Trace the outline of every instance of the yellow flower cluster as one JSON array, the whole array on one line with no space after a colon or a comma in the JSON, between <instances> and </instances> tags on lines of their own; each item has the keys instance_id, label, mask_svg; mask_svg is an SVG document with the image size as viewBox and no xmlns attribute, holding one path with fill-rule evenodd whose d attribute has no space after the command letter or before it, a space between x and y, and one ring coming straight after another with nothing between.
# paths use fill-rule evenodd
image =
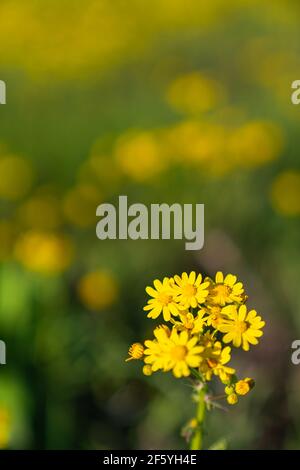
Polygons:
<instances>
[{"instance_id":1,"label":"yellow flower cluster","mask_svg":"<svg viewBox=\"0 0 300 470\"><path fill-rule=\"evenodd\" d=\"M245 351L249 351L250 345L258 345L258 340L263 334L262 329L266 324L255 310L248 310L246 306L247 297L242 283L238 281L236 276L231 274L224 276L222 272L217 272L214 278L205 277L193 271L188 274L176 275L171 278L165 277L162 281L155 280L152 287L147 287L146 292L150 297L144 309L147 313L148 318L155 319L162 316L165 323L155 327L153 333L155 337L142 343L135 343L130 347L128 360L135 359L140 359L144 361L143 373L148 376L159 370L165 372L172 371L175 378L186 377L192 373L203 382L208 382L216 375L220 380L226 387L225 391L228 403L233 404L238 402L238 395L246 395L254 385L254 380L248 378L238 381L235 374L235 369L229 365L231 358L231 347L241 348Z\"/></svg>"}]
</instances>

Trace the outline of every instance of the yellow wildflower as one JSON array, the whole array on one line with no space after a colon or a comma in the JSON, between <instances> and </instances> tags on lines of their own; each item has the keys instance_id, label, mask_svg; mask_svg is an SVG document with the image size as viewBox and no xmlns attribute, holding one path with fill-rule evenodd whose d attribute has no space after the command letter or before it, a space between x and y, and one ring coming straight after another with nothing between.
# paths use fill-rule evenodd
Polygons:
<instances>
[{"instance_id":1,"label":"yellow wildflower","mask_svg":"<svg viewBox=\"0 0 300 470\"><path fill-rule=\"evenodd\" d=\"M196 277L195 271L193 271L188 275L185 271L180 278L177 274L174 278L175 282L174 287L175 293L177 294L175 299L180 305L183 310L191 307L195 308L204 302L208 294L208 290L209 282L202 282L202 275L200 274Z\"/></svg>"},{"instance_id":2,"label":"yellow wildflower","mask_svg":"<svg viewBox=\"0 0 300 470\"><path fill-rule=\"evenodd\" d=\"M192 334L196 334L202 332L205 325L206 325L206 321L207 317L206 312L203 310L199 310L198 314L195 316L191 313L188 311L180 312L179 315L180 321L171 320L175 327L179 330L187 330Z\"/></svg>"},{"instance_id":3,"label":"yellow wildflower","mask_svg":"<svg viewBox=\"0 0 300 470\"><path fill-rule=\"evenodd\" d=\"M151 365L147 364L148 365L144 365L142 371L143 369L143 374L147 376L151 376L153 372Z\"/></svg>"},{"instance_id":4,"label":"yellow wildflower","mask_svg":"<svg viewBox=\"0 0 300 470\"><path fill-rule=\"evenodd\" d=\"M177 378L190 375L190 368L199 367L202 359L201 354L204 348L201 346L197 346L198 338L197 336L189 337L188 333L185 331L178 333L176 329L173 329L169 338L167 333L160 336L156 336L156 340L151 341L149 340L145 341L146 348L144 352L147 357L145 359L145 364L151 364L153 371L161 369L166 372L172 370L175 377Z\"/></svg>"},{"instance_id":5,"label":"yellow wildflower","mask_svg":"<svg viewBox=\"0 0 300 470\"><path fill-rule=\"evenodd\" d=\"M219 377L222 382L226 382L235 372L235 369L225 365L231 360L231 348L228 346L222 349L222 345L220 341L211 341L206 348L203 353L203 357L204 359L200 365L199 369L202 374L207 381L211 380L213 375L219 376Z\"/></svg>"},{"instance_id":6,"label":"yellow wildflower","mask_svg":"<svg viewBox=\"0 0 300 470\"><path fill-rule=\"evenodd\" d=\"M233 393L227 396L227 402L232 405L236 404L238 401L238 396L234 393Z\"/></svg>"},{"instance_id":7,"label":"yellow wildflower","mask_svg":"<svg viewBox=\"0 0 300 470\"><path fill-rule=\"evenodd\" d=\"M224 279L224 274L220 271L216 273L215 282L210 282L209 293L207 300L207 303L210 304L222 306L236 302L241 303L245 300L243 284L241 282L237 282L237 277L231 274L227 274Z\"/></svg>"},{"instance_id":8,"label":"yellow wildflower","mask_svg":"<svg viewBox=\"0 0 300 470\"><path fill-rule=\"evenodd\" d=\"M206 322L208 326L212 326L213 328L218 330L219 325L222 324L223 320L227 318L226 311L226 309L224 313L224 308L223 308L219 305L208 305L207 308L208 315L206 319Z\"/></svg>"},{"instance_id":9,"label":"yellow wildflower","mask_svg":"<svg viewBox=\"0 0 300 470\"><path fill-rule=\"evenodd\" d=\"M129 357L125 360L127 362L131 360L138 360L142 358L144 354L144 348L142 344L137 342L131 345L128 352Z\"/></svg>"},{"instance_id":10,"label":"yellow wildflower","mask_svg":"<svg viewBox=\"0 0 300 470\"><path fill-rule=\"evenodd\" d=\"M165 277L161 283L158 279L154 280L154 284L155 290L151 287L146 287L146 292L152 297L144 308L145 311L149 311L147 317L150 318L155 319L162 313L165 321L170 321L172 315L176 316L179 314L178 307L174 299L174 292L172 280L166 277Z\"/></svg>"},{"instance_id":11,"label":"yellow wildflower","mask_svg":"<svg viewBox=\"0 0 300 470\"><path fill-rule=\"evenodd\" d=\"M254 386L254 380L250 378L245 378L245 379L238 381L235 385L235 392L239 395L246 395Z\"/></svg>"},{"instance_id":12,"label":"yellow wildflower","mask_svg":"<svg viewBox=\"0 0 300 470\"><path fill-rule=\"evenodd\" d=\"M224 390L226 394L226 395L230 395L235 392L235 390L234 386L227 385Z\"/></svg>"},{"instance_id":13,"label":"yellow wildflower","mask_svg":"<svg viewBox=\"0 0 300 470\"><path fill-rule=\"evenodd\" d=\"M245 305L241 305L238 310L235 305L225 307L227 312L230 314L230 319L224 321L219 327L219 331L225 334L222 339L224 343L228 343L232 342L235 347L242 347L245 351L249 351L249 343L253 345L259 344L257 338L261 337L264 333L260 330L265 326L265 322L258 316L256 311L252 310L247 313L247 308Z\"/></svg>"}]
</instances>

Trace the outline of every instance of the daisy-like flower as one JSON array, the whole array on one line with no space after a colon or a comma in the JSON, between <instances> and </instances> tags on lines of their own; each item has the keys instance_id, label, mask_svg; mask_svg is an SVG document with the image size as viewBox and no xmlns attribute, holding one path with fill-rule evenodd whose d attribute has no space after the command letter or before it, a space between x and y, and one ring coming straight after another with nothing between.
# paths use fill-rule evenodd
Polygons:
<instances>
[{"instance_id":1,"label":"daisy-like flower","mask_svg":"<svg viewBox=\"0 0 300 470\"><path fill-rule=\"evenodd\" d=\"M202 282L202 275L200 274L196 275L195 271L193 271L188 275L186 272L182 273L182 276L175 275L174 280L175 280L174 289L176 295L175 300L180 304L180 308L184 310L190 308L190 307L195 308L199 305L205 302L206 298L208 294L208 290L209 282Z\"/></svg>"},{"instance_id":2,"label":"daisy-like flower","mask_svg":"<svg viewBox=\"0 0 300 470\"><path fill-rule=\"evenodd\" d=\"M224 321L218 328L220 332L225 333L222 339L224 343L228 343L232 342L235 347L242 347L245 351L249 351L249 344L254 345L258 344L258 338L264 334L261 330L265 325L265 323L255 310L247 312L247 308L244 304L238 308L234 305L226 307L226 311L230 317L230 319Z\"/></svg>"},{"instance_id":3,"label":"daisy-like flower","mask_svg":"<svg viewBox=\"0 0 300 470\"><path fill-rule=\"evenodd\" d=\"M171 278L165 277L161 283L158 279L154 280L154 288L150 287L146 287L146 292L152 297L144 308L145 311L149 311L147 317L150 318L155 319L162 313L165 321L170 321L172 315L176 316L179 314L178 307L174 299L175 293L173 287L173 283Z\"/></svg>"},{"instance_id":4,"label":"daisy-like flower","mask_svg":"<svg viewBox=\"0 0 300 470\"><path fill-rule=\"evenodd\" d=\"M207 336L206 341L207 346L202 354L204 359L200 365L199 370L207 381L211 380L213 375L219 376L220 380L224 382L228 381L233 374L235 373L235 369L225 365L231 360L231 348L228 346L222 349L222 345L220 341L216 341L212 340L208 341L208 337Z\"/></svg>"},{"instance_id":5,"label":"daisy-like flower","mask_svg":"<svg viewBox=\"0 0 300 470\"><path fill-rule=\"evenodd\" d=\"M186 331L179 332L174 328L173 328L170 336L166 333L159 332L159 335L156 334L156 339L152 341L150 340L145 341L146 348L144 352L145 356L144 362L151 365L153 371L161 369L165 372L172 370L173 374L176 378L185 377L190 375L190 368L198 368L202 360L201 354L204 348L202 346L196 345L199 337L195 336L190 337Z\"/></svg>"},{"instance_id":6,"label":"daisy-like flower","mask_svg":"<svg viewBox=\"0 0 300 470\"><path fill-rule=\"evenodd\" d=\"M210 282L209 293L207 300L208 304L223 306L236 302L242 304L246 299L244 292L243 284L241 282L237 282L237 277L231 274L227 274L224 279L224 274L220 271L216 273L215 280Z\"/></svg>"},{"instance_id":7,"label":"daisy-like flower","mask_svg":"<svg viewBox=\"0 0 300 470\"><path fill-rule=\"evenodd\" d=\"M179 313L180 321L175 320L171 319L171 321L174 325L179 331L188 330L192 334L197 334L203 331L203 329L206 324L207 315L205 310L200 310L196 316L188 311L184 311Z\"/></svg>"},{"instance_id":8,"label":"daisy-like flower","mask_svg":"<svg viewBox=\"0 0 300 470\"><path fill-rule=\"evenodd\" d=\"M218 330L219 325L222 324L225 319L228 319L228 316L224 310L226 307L223 308L219 305L208 305L207 308L207 313L208 315L206 319L206 322L208 326L212 326L214 329Z\"/></svg>"}]
</instances>

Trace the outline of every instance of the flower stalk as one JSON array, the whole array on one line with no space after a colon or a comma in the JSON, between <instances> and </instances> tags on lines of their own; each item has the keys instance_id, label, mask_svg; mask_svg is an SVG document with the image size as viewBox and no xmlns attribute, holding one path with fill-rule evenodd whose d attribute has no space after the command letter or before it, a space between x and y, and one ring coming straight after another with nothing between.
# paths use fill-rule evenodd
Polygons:
<instances>
[{"instance_id":1,"label":"flower stalk","mask_svg":"<svg viewBox=\"0 0 300 470\"><path fill-rule=\"evenodd\" d=\"M204 421L206 413L206 404L205 400L206 392L205 386L202 386L198 392L197 401L197 406L195 420L195 430L190 442L190 450L201 450L203 442L203 429Z\"/></svg>"}]
</instances>

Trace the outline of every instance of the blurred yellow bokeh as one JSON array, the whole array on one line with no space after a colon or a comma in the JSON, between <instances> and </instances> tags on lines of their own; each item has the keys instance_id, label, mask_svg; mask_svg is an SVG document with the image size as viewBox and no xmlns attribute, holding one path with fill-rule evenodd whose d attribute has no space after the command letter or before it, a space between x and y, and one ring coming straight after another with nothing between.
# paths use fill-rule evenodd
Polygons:
<instances>
[{"instance_id":1,"label":"blurred yellow bokeh","mask_svg":"<svg viewBox=\"0 0 300 470\"><path fill-rule=\"evenodd\" d=\"M11 430L11 420L9 411L5 408L1 406L0 407L0 449L4 449L8 446L10 438Z\"/></svg>"},{"instance_id":2,"label":"blurred yellow bokeh","mask_svg":"<svg viewBox=\"0 0 300 470\"><path fill-rule=\"evenodd\" d=\"M25 201L19 208L18 212L19 220L25 227L40 230L55 230L61 225L62 221L60 202L58 198L52 195L44 195L40 194L32 197Z\"/></svg>"},{"instance_id":3,"label":"blurred yellow bokeh","mask_svg":"<svg viewBox=\"0 0 300 470\"><path fill-rule=\"evenodd\" d=\"M209 111L224 103L226 94L223 86L218 81L199 72L194 72L179 77L171 83L167 91L167 101L174 109L187 114L197 114Z\"/></svg>"},{"instance_id":4,"label":"blurred yellow bokeh","mask_svg":"<svg viewBox=\"0 0 300 470\"><path fill-rule=\"evenodd\" d=\"M257 121L252 121L236 129L229 138L229 148L228 150L234 162L241 167L256 167L268 163L278 157L283 147L283 134L280 128L273 123Z\"/></svg>"},{"instance_id":5,"label":"blurred yellow bokeh","mask_svg":"<svg viewBox=\"0 0 300 470\"><path fill-rule=\"evenodd\" d=\"M116 280L112 274L108 272L100 270L97 270L86 274L79 280L77 288L79 297L85 307L91 310L101 310L110 306L117 300L118 294L118 285Z\"/></svg>"},{"instance_id":6,"label":"blurred yellow bokeh","mask_svg":"<svg viewBox=\"0 0 300 470\"><path fill-rule=\"evenodd\" d=\"M24 196L30 188L33 180L33 170L29 161L22 157L14 155L5 155L0 157L0 198L11 200L16 200Z\"/></svg>"},{"instance_id":7,"label":"blurred yellow bokeh","mask_svg":"<svg viewBox=\"0 0 300 470\"><path fill-rule=\"evenodd\" d=\"M74 252L73 244L69 237L64 235L47 232L35 231L31 230L22 234L17 241L15 247L15 257L24 267L31 271L46 275L53 275L58 274L66 270L70 265L72 261Z\"/></svg>"},{"instance_id":8,"label":"blurred yellow bokeh","mask_svg":"<svg viewBox=\"0 0 300 470\"><path fill-rule=\"evenodd\" d=\"M289 170L281 173L276 177L272 184L271 189L270 195L272 204L275 210L281 214L287 216L295 216L300 215L300 171L293 170Z\"/></svg>"},{"instance_id":9,"label":"blurred yellow bokeh","mask_svg":"<svg viewBox=\"0 0 300 470\"><path fill-rule=\"evenodd\" d=\"M102 201L102 194L96 185L88 183L82 183L67 192L63 201L63 211L67 221L78 227L83 228L89 227L96 223L96 208Z\"/></svg>"},{"instance_id":10,"label":"blurred yellow bokeh","mask_svg":"<svg viewBox=\"0 0 300 470\"><path fill-rule=\"evenodd\" d=\"M154 133L149 131L137 132L129 132L127 134L123 135L117 140L115 150L115 156L120 168L124 173L135 181L142 182L157 177L166 167L167 161L159 140Z\"/></svg>"}]
</instances>

